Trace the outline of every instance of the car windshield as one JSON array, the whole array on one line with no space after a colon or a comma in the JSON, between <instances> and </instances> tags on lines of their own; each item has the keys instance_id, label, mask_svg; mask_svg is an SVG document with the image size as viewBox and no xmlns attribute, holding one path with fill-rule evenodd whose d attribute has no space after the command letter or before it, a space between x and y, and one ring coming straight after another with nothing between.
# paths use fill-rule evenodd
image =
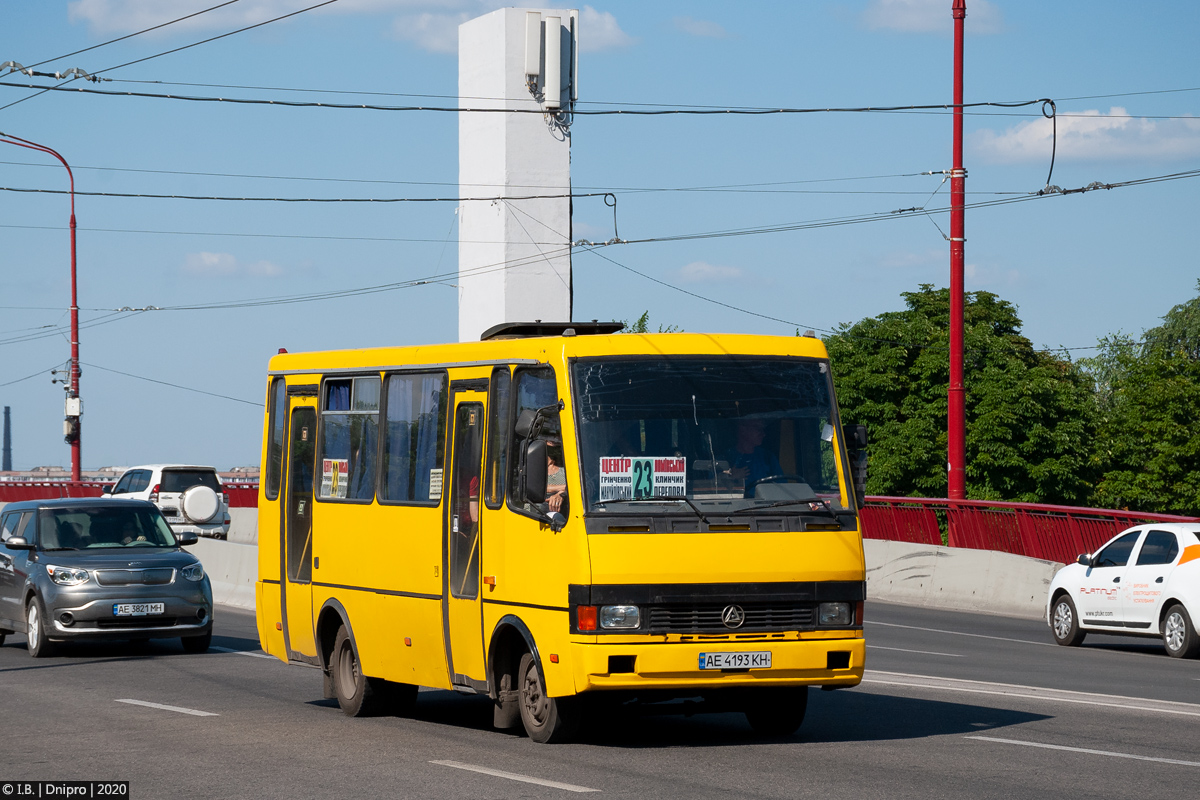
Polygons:
<instances>
[{"instance_id":1,"label":"car windshield","mask_svg":"<svg viewBox=\"0 0 1200 800\"><path fill-rule=\"evenodd\" d=\"M205 486L219 493L221 490L215 473L211 470L164 470L162 474L160 491L171 493L182 493L194 486L200 485Z\"/></svg>"},{"instance_id":2,"label":"car windshield","mask_svg":"<svg viewBox=\"0 0 1200 800\"><path fill-rule=\"evenodd\" d=\"M834 416L828 362L802 358L688 357L578 360L573 366L583 475L588 512L629 512L634 505L658 498L687 498L654 505L654 513L748 513L772 507L771 513L803 511L825 513L850 507L851 501L841 489L833 444Z\"/></svg>"},{"instance_id":3,"label":"car windshield","mask_svg":"<svg viewBox=\"0 0 1200 800\"><path fill-rule=\"evenodd\" d=\"M126 547L173 547L177 544L168 524L157 509L143 508L122 508L118 506L98 506L43 509L39 511L38 533L40 546L45 550L75 550Z\"/></svg>"}]
</instances>

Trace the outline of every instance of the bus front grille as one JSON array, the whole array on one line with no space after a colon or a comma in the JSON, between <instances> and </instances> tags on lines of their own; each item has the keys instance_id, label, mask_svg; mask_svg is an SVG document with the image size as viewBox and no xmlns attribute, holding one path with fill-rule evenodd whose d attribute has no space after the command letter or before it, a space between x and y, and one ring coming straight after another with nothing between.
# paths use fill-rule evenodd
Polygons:
<instances>
[{"instance_id":1,"label":"bus front grille","mask_svg":"<svg viewBox=\"0 0 1200 800\"><path fill-rule=\"evenodd\" d=\"M695 633L708 632L721 634L755 632L794 631L814 628L815 621L815 605L811 603L773 604L760 604L746 603L736 604L744 611L745 621L734 629L722 623L723 612L730 604L720 604L655 606L648 609L648 627L650 633Z\"/></svg>"}]
</instances>

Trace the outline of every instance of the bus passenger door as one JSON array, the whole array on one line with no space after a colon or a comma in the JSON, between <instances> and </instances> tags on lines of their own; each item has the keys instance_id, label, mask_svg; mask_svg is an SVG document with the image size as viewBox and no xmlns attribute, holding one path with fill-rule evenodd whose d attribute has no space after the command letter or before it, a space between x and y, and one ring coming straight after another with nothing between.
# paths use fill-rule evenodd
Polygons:
<instances>
[{"instance_id":1,"label":"bus passenger door","mask_svg":"<svg viewBox=\"0 0 1200 800\"><path fill-rule=\"evenodd\" d=\"M480 683L486 683L480 590L481 526L480 522L483 444L485 433L486 381L473 381L467 386L454 387L453 419L450 479L444 538L443 559L446 583L443 595L447 657L452 685L479 687Z\"/></svg>"},{"instance_id":2,"label":"bus passenger door","mask_svg":"<svg viewBox=\"0 0 1200 800\"><path fill-rule=\"evenodd\" d=\"M292 397L291 401L285 485L281 492L286 499L281 527L282 618L284 638L289 660L310 660L317 656L312 611L312 525L317 418L315 397Z\"/></svg>"}]
</instances>

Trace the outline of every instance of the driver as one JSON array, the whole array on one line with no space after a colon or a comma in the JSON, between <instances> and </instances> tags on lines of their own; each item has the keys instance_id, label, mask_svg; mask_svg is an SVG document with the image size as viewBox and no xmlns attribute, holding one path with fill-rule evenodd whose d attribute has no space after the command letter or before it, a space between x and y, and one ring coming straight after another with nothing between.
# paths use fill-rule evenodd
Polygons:
<instances>
[{"instance_id":1,"label":"driver","mask_svg":"<svg viewBox=\"0 0 1200 800\"><path fill-rule=\"evenodd\" d=\"M760 418L742 418L737 421L736 442L734 448L728 452L727 457L730 467L724 473L736 481L743 481L748 490L756 482L771 476L778 475L782 472L778 459L762 445L766 434L766 421Z\"/></svg>"},{"instance_id":2,"label":"driver","mask_svg":"<svg viewBox=\"0 0 1200 800\"><path fill-rule=\"evenodd\" d=\"M132 519L126 519L123 523L120 536L122 544L127 545L136 541L146 541L145 535L140 533L136 524Z\"/></svg>"}]
</instances>

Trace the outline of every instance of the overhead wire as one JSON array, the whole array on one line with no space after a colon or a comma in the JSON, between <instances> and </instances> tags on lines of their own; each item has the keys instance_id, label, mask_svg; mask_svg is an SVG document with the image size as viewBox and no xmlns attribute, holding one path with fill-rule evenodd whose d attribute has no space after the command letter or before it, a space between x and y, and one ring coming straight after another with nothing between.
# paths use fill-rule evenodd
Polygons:
<instances>
[{"instance_id":1,"label":"overhead wire","mask_svg":"<svg viewBox=\"0 0 1200 800\"><path fill-rule=\"evenodd\" d=\"M260 22L185 45L93 72L92 76L98 76L104 73L141 63L202 45L299 15L334 3L339 0L323 0L323 1L301 9Z\"/></svg>"},{"instance_id":2,"label":"overhead wire","mask_svg":"<svg viewBox=\"0 0 1200 800\"><path fill-rule=\"evenodd\" d=\"M29 65L26 69L30 69L49 63L94 50L144 34L170 26L241 1L239 0L226 0L226 1L202 10L184 16L103 42Z\"/></svg>"},{"instance_id":3,"label":"overhead wire","mask_svg":"<svg viewBox=\"0 0 1200 800\"><path fill-rule=\"evenodd\" d=\"M957 109L993 108L1018 108L1043 103L1050 98L1041 98L1034 100L1011 102L986 101L962 104L915 104L894 106L746 108L733 107L717 108L678 108L658 109L632 108L610 109L575 109L570 113L576 116L735 116L802 115L824 113L903 113L917 111L936 111L950 113ZM82 87L48 87L0 81L0 85L21 88L44 88L48 91L62 91L109 96L133 97L194 102L226 103L304 108L323 108L343 110L368 110L398 112L483 113L528 114L546 115L542 108L482 108L451 106L399 106L371 104L326 103L277 99L235 98L107 90Z\"/></svg>"},{"instance_id":4,"label":"overhead wire","mask_svg":"<svg viewBox=\"0 0 1200 800\"><path fill-rule=\"evenodd\" d=\"M228 400L258 407L265 407L263 403L240 398L186 386L110 368L87 362L80 362L84 366L152 383L209 396Z\"/></svg>"}]
</instances>

